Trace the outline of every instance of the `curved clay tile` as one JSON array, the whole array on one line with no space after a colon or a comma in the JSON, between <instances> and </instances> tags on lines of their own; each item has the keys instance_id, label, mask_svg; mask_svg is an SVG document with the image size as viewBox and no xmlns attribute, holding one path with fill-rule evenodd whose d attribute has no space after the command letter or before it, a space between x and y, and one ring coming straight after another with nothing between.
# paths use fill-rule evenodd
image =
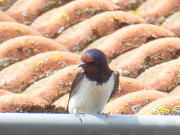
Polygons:
<instances>
[{"instance_id":1,"label":"curved clay tile","mask_svg":"<svg viewBox=\"0 0 180 135\"><path fill-rule=\"evenodd\" d=\"M115 98L119 97L123 95L125 95L129 93L137 91L143 90L147 89L146 90L150 89L153 90L153 88L147 85L146 85L141 81L137 80L133 78L131 78L120 76L119 79L119 87L118 91L115 96Z\"/></svg>"},{"instance_id":2,"label":"curved clay tile","mask_svg":"<svg viewBox=\"0 0 180 135\"><path fill-rule=\"evenodd\" d=\"M40 97L45 100L52 103L53 102L61 96L65 94L70 91L72 83L75 78L76 75L79 70L78 66L76 65L72 65L74 66L69 66L60 70L56 72L52 75L41 80L35 83L29 87L24 91L24 93L32 96L36 96Z\"/></svg>"},{"instance_id":3,"label":"curved clay tile","mask_svg":"<svg viewBox=\"0 0 180 135\"><path fill-rule=\"evenodd\" d=\"M15 112L19 111L24 107L29 107L38 106L45 107L43 106L48 105L48 102L44 100L39 97L35 97L23 94L12 94L14 95L9 95L1 96L0 99L0 112Z\"/></svg>"},{"instance_id":4,"label":"curved clay tile","mask_svg":"<svg viewBox=\"0 0 180 135\"><path fill-rule=\"evenodd\" d=\"M0 9L1 11L4 10L2 11L6 10L14 4L17 0L1 0L0 3Z\"/></svg>"},{"instance_id":5,"label":"curved clay tile","mask_svg":"<svg viewBox=\"0 0 180 135\"><path fill-rule=\"evenodd\" d=\"M19 92L25 90L25 88L34 82L42 78L50 75L53 74L54 71L65 67L70 65L77 64L77 62L79 62L80 57L77 55L69 52L53 51L51 52L41 53L23 61L14 64L6 68L0 72L0 88L3 89L15 92Z\"/></svg>"},{"instance_id":6,"label":"curved clay tile","mask_svg":"<svg viewBox=\"0 0 180 135\"><path fill-rule=\"evenodd\" d=\"M126 25L136 24L141 23L146 23L143 19L131 13L120 11L107 11L109 12L104 12L100 14L94 16L89 19L74 26L73 26L66 30L61 34L60 34L56 40L60 43L64 45L68 50L73 51L80 51L85 48L88 44L101 37L106 35L110 34L120 28Z\"/></svg>"},{"instance_id":7,"label":"curved clay tile","mask_svg":"<svg viewBox=\"0 0 180 135\"><path fill-rule=\"evenodd\" d=\"M55 0L51 1L53 0L19 0L13 4L7 11L6 13L11 16L16 20L21 23L26 24L30 24L37 16L50 9L54 7L56 7L66 3L73 0L62 0L64 1Z\"/></svg>"},{"instance_id":8,"label":"curved clay tile","mask_svg":"<svg viewBox=\"0 0 180 135\"><path fill-rule=\"evenodd\" d=\"M139 47L140 45L152 40L164 37L169 37L174 36L174 33L170 32L170 31L155 25L147 24L138 24L134 25L128 26L118 30L105 38L102 43L101 43L95 47L101 50L106 54L109 59L115 58L116 57L122 53L131 49ZM94 48L93 44L95 44L96 43L92 43L88 49L92 47Z\"/></svg>"},{"instance_id":9,"label":"curved clay tile","mask_svg":"<svg viewBox=\"0 0 180 135\"><path fill-rule=\"evenodd\" d=\"M179 38L180 36L180 11L178 12L177 12L167 18L161 26L162 27L163 27L170 30L175 33Z\"/></svg>"},{"instance_id":10,"label":"curved clay tile","mask_svg":"<svg viewBox=\"0 0 180 135\"><path fill-rule=\"evenodd\" d=\"M168 62L163 63L159 65L157 65L148 69L139 76L136 78L141 81L142 81L147 85L152 87L157 90L166 91L168 92L178 85L180 84L180 63L180 58L174 60L172 60Z\"/></svg>"},{"instance_id":11,"label":"curved clay tile","mask_svg":"<svg viewBox=\"0 0 180 135\"><path fill-rule=\"evenodd\" d=\"M1 43L15 37L27 35L41 35L38 32L31 28L25 25L13 22L0 22L0 43Z\"/></svg>"},{"instance_id":12,"label":"curved clay tile","mask_svg":"<svg viewBox=\"0 0 180 135\"><path fill-rule=\"evenodd\" d=\"M67 49L63 46L53 40L40 36L21 36L9 40L0 44L0 70L16 62L23 60L40 53L50 51L67 51Z\"/></svg>"},{"instance_id":13,"label":"curved clay tile","mask_svg":"<svg viewBox=\"0 0 180 135\"><path fill-rule=\"evenodd\" d=\"M110 67L115 70L119 69L127 71L126 75L132 77L136 77L146 69L157 64L168 61L174 59L178 58L180 55L180 47L179 42L180 44L180 38L175 38L169 37L171 38L164 38L155 40L142 45L142 46L127 53L121 55L115 59L111 62Z\"/></svg>"},{"instance_id":14,"label":"curved clay tile","mask_svg":"<svg viewBox=\"0 0 180 135\"><path fill-rule=\"evenodd\" d=\"M139 91L130 93L126 95L120 97L108 103L105 107L103 111L103 113L108 114L133 114L137 113L140 109L153 101L166 96L169 94L162 92L161 92L154 90L142 90L144 91Z\"/></svg>"},{"instance_id":15,"label":"curved clay tile","mask_svg":"<svg viewBox=\"0 0 180 135\"><path fill-rule=\"evenodd\" d=\"M180 85L179 85L173 89L169 94L169 95L174 96L178 96L176 95L180 96Z\"/></svg>"},{"instance_id":16,"label":"curved clay tile","mask_svg":"<svg viewBox=\"0 0 180 135\"><path fill-rule=\"evenodd\" d=\"M157 100L142 108L137 114L140 115L179 115L180 111L180 96L168 96Z\"/></svg>"},{"instance_id":17,"label":"curved clay tile","mask_svg":"<svg viewBox=\"0 0 180 135\"><path fill-rule=\"evenodd\" d=\"M96 48L106 40L109 36L110 35L106 35L102 37L89 44L88 46L81 51L81 54L85 52L85 51L89 49ZM118 31L118 30L117 29L117 31ZM115 33L115 32L114 31L114 33ZM113 34L113 33L112 32L112 34Z\"/></svg>"},{"instance_id":18,"label":"curved clay tile","mask_svg":"<svg viewBox=\"0 0 180 135\"><path fill-rule=\"evenodd\" d=\"M180 1L178 0L148 0L142 4L137 10L136 12L138 12L140 16L147 20L147 22L151 23L155 23L154 24L159 21L161 21L157 19L160 19L162 17L167 16L179 10L180 10Z\"/></svg>"},{"instance_id":19,"label":"curved clay tile","mask_svg":"<svg viewBox=\"0 0 180 135\"><path fill-rule=\"evenodd\" d=\"M111 0L111 1L119 6L121 10L134 10L142 4L145 0Z\"/></svg>"},{"instance_id":20,"label":"curved clay tile","mask_svg":"<svg viewBox=\"0 0 180 135\"><path fill-rule=\"evenodd\" d=\"M56 8L45 13L34 21L31 26L41 33L45 36L49 37L53 37L59 33L60 33L65 29L70 26L76 23L84 20L94 15L95 13L105 11L114 10L118 9L118 6L117 6L111 2L106 0L75 0L77 1L73 1L61 7L57 8Z\"/></svg>"},{"instance_id":21,"label":"curved clay tile","mask_svg":"<svg viewBox=\"0 0 180 135\"><path fill-rule=\"evenodd\" d=\"M0 97L6 95L10 95L15 94L11 92L6 90L1 90L0 88Z\"/></svg>"},{"instance_id":22,"label":"curved clay tile","mask_svg":"<svg viewBox=\"0 0 180 135\"><path fill-rule=\"evenodd\" d=\"M0 22L17 22L15 20L3 12L0 12Z\"/></svg>"},{"instance_id":23,"label":"curved clay tile","mask_svg":"<svg viewBox=\"0 0 180 135\"><path fill-rule=\"evenodd\" d=\"M68 93L64 95L54 102L53 105L55 105L57 107L61 107L66 109L67 107L68 102L69 98L69 93Z\"/></svg>"}]
</instances>

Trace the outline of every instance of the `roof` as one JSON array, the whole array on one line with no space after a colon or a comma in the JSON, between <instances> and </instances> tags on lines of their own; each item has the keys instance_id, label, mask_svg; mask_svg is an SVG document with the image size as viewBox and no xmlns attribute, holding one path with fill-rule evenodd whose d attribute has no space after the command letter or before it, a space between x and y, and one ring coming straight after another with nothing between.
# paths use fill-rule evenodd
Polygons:
<instances>
[{"instance_id":1,"label":"roof","mask_svg":"<svg viewBox=\"0 0 180 135\"><path fill-rule=\"evenodd\" d=\"M19 0L4 0L0 2L0 41L0 112L64 112L55 108L66 108L69 92L73 81L79 69L77 65L79 62L82 52L90 48L97 48L103 51L107 56L111 69L119 71L121 75L120 77L119 90L114 99L107 104L103 112L110 114L151 114L149 115L171 114L175 115L180 113L180 57L180 16L179 12L180 8L180 0L165 0L161 1L151 0L80 0L53 1L51 0L41 1L33 0L29 1Z\"/></svg>"}]
</instances>

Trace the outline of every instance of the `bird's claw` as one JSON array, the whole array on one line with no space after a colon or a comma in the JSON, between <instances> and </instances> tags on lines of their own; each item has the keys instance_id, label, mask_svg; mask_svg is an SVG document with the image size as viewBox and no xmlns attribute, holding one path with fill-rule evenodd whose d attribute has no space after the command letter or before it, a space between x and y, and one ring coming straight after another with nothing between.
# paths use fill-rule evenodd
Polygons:
<instances>
[{"instance_id":1,"label":"bird's claw","mask_svg":"<svg viewBox=\"0 0 180 135\"><path fill-rule=\"evenodd\" d=\"M76 110L75 117L76 115L77 119L78 117L82 124L82 120L80 115L82 114L84 116L86 115L84 113L80 113L77 111Z\"/></svg>"},{"instance_id":2,"label":"bird's claw","mask_svg":"<svg viewBox=\"0 0 180 135\"><path fill-rule=\"evenodd\" d=\"M106 119L107 119L110 113L111 112L107 113L103 113L104 116L105 114Z\"/></svg>"}]
</instances>

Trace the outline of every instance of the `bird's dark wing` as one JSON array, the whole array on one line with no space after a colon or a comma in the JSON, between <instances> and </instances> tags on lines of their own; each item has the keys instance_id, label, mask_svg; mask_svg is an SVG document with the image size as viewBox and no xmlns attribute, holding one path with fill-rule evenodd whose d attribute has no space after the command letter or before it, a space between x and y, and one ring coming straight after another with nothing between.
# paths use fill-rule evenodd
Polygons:
<instances>
[{"instance_id":1,"label":"bird's dark wing","mask_svg":"<svg viewBox=\"0 0 180 135\"><path fill-rule=\"evenodd\" d=\"M110 96L109 100L117 93L119 86L119 75L118 71L114 71L113 73L115 74L115 83L114 88Z\"/></svg>"},{"instance_id":2,"label":"bird's dark wing","mask_svg":"<svg viewBox=\"0 0 180 135\"><path fill-rule=\"evenodd\" d=\"M77 84L81 81L84 75L84 70L80 70L77 74L75 80L74 80L72 85L71 88L69 95L69 101L70 100L71 97L73 96L77 89L76 87L79 86ZM68 110L69 102L68 100L67 111L68 113Z\"/></svg>"}]
</instances>

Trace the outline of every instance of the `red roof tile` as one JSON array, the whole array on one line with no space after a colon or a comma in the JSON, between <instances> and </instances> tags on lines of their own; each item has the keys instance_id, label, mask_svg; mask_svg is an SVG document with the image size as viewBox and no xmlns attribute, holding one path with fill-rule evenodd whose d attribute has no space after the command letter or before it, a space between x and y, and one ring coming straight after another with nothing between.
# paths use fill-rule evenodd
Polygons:
<instances>
[{"instance_id":1,"label":"red roof tile","mask_svg":"<svg viewBox=\"0 0 180 135\"><path fill-rule=\"evenodd\" d=\"M74 79L76 75L79 70L77 65L72 65L74 66L69 66L64 68L61 70L57 71L52 75L41 80L35 83L26 89L23 93L33 96L37 96L42 98L47 101L51 103L56 100L61 96L65 94L70 91L70 88Z\"/></svg>"},{"instance_id":2,"label":"red roof tile","mask_svg":"<svg viewBox=\"0 0 180 135\"><path fill-rule=\"evenodd\" d=\"M86 47L90 43L103 36L108 35L121 28L122 27L134 24L142 23L146 23L145 20L131 13L119 11L108 11L94 16L87 20L82 22L83 23L78 23L78 24L62 32L63 33L59 35L56 40L60 43L64 45L68 50L73 51L80 51Z\"/></svg>"},{"instance_id":3,"label":"red roof tile","mask_svg":"<svg viewBox=\"0 0 180 135\"><path fill-rule=\"evenodd\" d=\"M33 82L48 76L52 74L54 71L65 67L70 65L77 64L79 61L80 57L77 55L69 52L53 51L51 52L41 53L30 58L20 62L12 65L6 68L0 72L0 88L3 89L15 92L20 92L24 90L25 90L26 87L33 83Z\"/></svg>"},{"instance_id":4,"label":"red roof tile","mask_svg":"<svg viewBox=\"0 0 180 135\"><path fill-rule=\"evenodd\" d=\"M157 100L142 108L137 114L142 115L169 115L171 114L176 115L178 114L179 116L180 110L180 96L166 96L168 97L161 98Z\"/></svg>"},{"instance_id":5,"label":"red roof tile","mask_svg":"<svg viewBox=\"0 0 180 135\"><path fill-rule=\"evenodd\" d=\"M161 26L172 31L173 32L179 37L180 37L180 11L178 12L177 12L167 18Z\"/></svg>"},{"instance_id":6,"label":"red roof tile","mask_svg":"<svg viewBox=\"0 0 180 135\"><path fill-rule=\"evenodd\" d=\"M179 49L180 51L180 45L179 47L180 39L180 38L175 38L169 37L167 38L163 38L155 40L152 41L142 45L142 46L138 48L121 55L115 59L110 63L110 67L115 70L121 69L122 70L126 70L125 74L124 75L131 77L136 77L141 73L148 68L158 64L178 58L180 54Z\"/></svg>"},{"instance_id":7,"label":"red roof tile","mask_svg":"<svg viewBox=\"0 0 180 135\"><path fill-rule=\"evenodd\" d=\"M96 44L96 47L104 52L107 56L110 59L114 58L126 51L136 48L140 46L144 43L149 42L147 41L153 40L164 37L168 37L175 36L173 35L175 34L168 30L154 25L146 24L135 24L137 25L133 25L122 28L113 33L105 38L102 43ZM94 48L94 43L92 43L88 48Z\"/></svg>"},{"instance_id":8,"label":"red roof tile","mask_svg":"<svg viewBox=\"0 0 180 135\"><path fill-rule=\"evenodd\" d=\"M33 0L29 1L25 0L2 0L0 6L0 36L0 112L12 112L33 111L33 106L38 113L38 108L45 112L49 105L53 109L54 106L66 108L69 96L68 96L71 86L76 74L80 70L77 66L81 55L74 53L81 53L90 48L98 48L105 52L109 60L111 68L121 73L118 92L110 103L105 107L104 112L112 114L122 113L129 114L179 114L180 101L178 96L180 92L179 88L180 82L180 70L179 59L180 53L179 42L180 38L178 38L180 27L179 18L180 0L165 0L161 1L151 0L109 0L75 0L57 1L45 0L39 1ZM147 24L141 23L152 23L155 25ZM55 111L50 109L47 112Z\"/></svg>"},{"instance_id":9,"label":"red roof tile","mask_svg":"<svg viewBox=\"0 0 180 135\"><path fill-rule=\"evenodd\" d=\"M41 35L38 32L31 28L25 25L19 23L11 22L0 22L0 43L1 43L8 40L19 36L30 35Z\"/></svg>"},{"instance_id":10,"label":"red roof tile","mask_svg":"<svg viewBox=\"0 0 180 135\"><path fill-rule=\"evenodd\" d=\"M138 75L137 79L142 81L149 86L153 87L154 89L168 92L178 85L180 84L180 63L180 58L167 62L161 64L148 69L139 76Z\"/></svg>"},{"instance_id":11,"label":"red roof tile","mask_svg":"<svg viewBox=\"0 0 180 135\"><path fill-rule=\"evenodd\" d=\"M63 46L59 44L53 40L40 36L21 36L5 41L7 42L3 42L0 46L0 70L16 62L21 61L37 54L49 51L67 51L67 49Z\"/></svg>"},{"instance_id":12,"label":"red roof tile","mask_svg":"<svg viewBox=\"0 0 180 135\"><path fill-rule=\"evenodd\" d=\"M134 10L144 2L146 0L111 0L111 1L119 6L121 10Z\"/></svg>"},{"instance_id":13,"label":"red roof tile","mask_svg":"<svg viewBox=\"0 0 180 135\"><path fill-rule=\"evenodd\" d=\"M2 11L6 10L14 4L17 0L1 0L0 3L0 10L4 10Z\"/></svg>"},{"instance_id":14,"label":"red roof tile","mask_svg":"<svg viewBox=\"0 0 180 135\"><path fill-rule=\"evenodd\" d=\"M21 110L22 107L26 107L30 106L29 107L37 105L43 107L49 103L45 101L39 97L35 97L27 95L21 94L12 94L14 95L9 95L1 96L0 99L0 112L15 112Z\"/></svg>"},{"instance_id":15,"label":"red roof tile","mask_svg":"<svg viewBox=\"0 0 180 135\"><path fill-rule=\"evenodd\" d=\"M132 92L132 93L125 95L121 97L117 98L111 102L108 103L105 107L103 111L104 113L111 114L133 114L137 113L140 109L153 101L166 96L169 95L166 93L153 90L144 90L142 91Z\"/></svg>"},{"instance_id":16,"label":"red roof tile","mask_svg":"<svg viewBox=\"0 0 180 135\"><path fill-rule=\"evenodd\" d=\"M106 0L75 0L77 1L73 1L63 6L49 11L44 14L36 19L32 24L31 26L41 33L45 36L49 37L53 37L63 30L72 25L76 23L84 20L91 17L97 12L109 11L113 10L117 10L119 7L112 3ZM48 18L52 17L51 18L51 19Z\"/></svg>"},{"instance_id":17,"label":"red roof tile","mask_svg":"<svg viewBox=\"0 0 180 135\"><path fill-rule=\"evenodd\" d=\"M29 25L34 19L38 17L38 15L42 14L42 13L51 9L54 7L57 7L66 3L72 0L58 1L60 0L37 0L19 0L13 4L6 12L9 16L11 16L20 23L27 24Z\"/></svg>"},{"instance_id":18,"label":"red roof tile","mask_svg":"<svg viewBox=\"0 0 180 135\"><path fill-rule=\"evenodd\" d=\"M153 23L154 24L158 22L159 23L161 23L161 19L163 19L162 17L168 16L169 15L179 10L180 10L180 1L178 0L158 0L160 1L154 0L148 0L142 4L138 9L137 7L137 11L139 14L139 16L143 17L145 19L150 23Z\"/></svg>"},{"instance_id":19,"label":"red roof tile","mask_svg":"<svg viewBox=\"0 0 180 135\"><path fill-rule=\"evenodd\" d=\"M8 21L12 22L16 22L16 21L5 13L4 12L0 12L0 22L10 22Z\"/></svg>"}]
</instances>

